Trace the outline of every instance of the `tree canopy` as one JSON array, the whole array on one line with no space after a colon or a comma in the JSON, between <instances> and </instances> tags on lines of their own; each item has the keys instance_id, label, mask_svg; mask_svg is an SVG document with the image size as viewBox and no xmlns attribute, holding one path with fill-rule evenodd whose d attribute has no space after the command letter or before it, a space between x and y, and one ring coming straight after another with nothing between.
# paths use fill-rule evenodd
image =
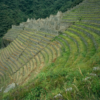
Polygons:
<instances>
[{"instance_id":1,"label":"tree canopy","mask_svg":"<svg viewBox=\"0 0 100 100\"><path fill-rule=\"evenodd\" d=\"M8 29L10 29L12 25L18 25L19 23L27 20L27 18L37 18L35 19L41 18L45 18L51 14L56 14L58 10L63 12L81 2L82 1L84 0L0 0L0 37L1 37L6 33Z\"/></svg>"}]
</instances>

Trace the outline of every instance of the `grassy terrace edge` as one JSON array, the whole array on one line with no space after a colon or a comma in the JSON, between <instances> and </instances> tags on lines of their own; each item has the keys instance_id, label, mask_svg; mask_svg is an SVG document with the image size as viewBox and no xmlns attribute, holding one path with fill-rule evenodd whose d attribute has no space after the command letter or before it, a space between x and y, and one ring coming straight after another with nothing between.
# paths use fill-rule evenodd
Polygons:
<instances>
[{"instance_id":1,"label":"grassy terrace edge","mask_svg":"<svg viewBox=\"0 0 100 100\"><path fill-rule=\"evenodd\" d=\"M74 8L64 13L63 17L62 18L62 22L64 22L71 23L69 27L68 27L63 31L58 34L60 35L54 36L51 40L45 47L36 57L33 61L34 62L34 66L36 66L36 62L38 66L37 69L32 71L29 76L32 80L30 80L26 83L21 86L19 86L7 93L3 95L3 100L56 100L60 100L58 99L65 100L99 100L100 98L100 18L99 20L100 14L100 10L99 12L100 5L100 1L98 0L85 0L80 4L78 5ZM23 45L24 40L26 44L30 43L29 39L33 37L30 35L28 40L26 34L22 35L23 34L19 35L17 40L13 42L12 43L17 46L17 44L18 44L20 48L17 48L16 53L17 53L25 48L25 45ZM39 46L37 43L37 48L35 49L39 50L44 44L45 46L44 41L48 41L48 37L43 37L46 39L41 41L39 40L43 38L41 37L40 37L36 39L38 40L32 39L31 42L32 40L32 45L40 41ZM19 60L23 63L26 59L25 56L29 57L30 55L27 56L31 50L31 48L29 49L25 49L25 52L24 52ZM22 41L22 48L17 42L21 43ZM26 74L28 72L29 68L25 67L27 69ZM17 78L15 77L20 74L17 74L13 77ZM8 56L10 55L7 52ZM49 36L49 38L51 37L53 36ZM30 64L32 63L30 60ZM34 33L31 32L33 35Z\"/></svg>"}]
</instances>

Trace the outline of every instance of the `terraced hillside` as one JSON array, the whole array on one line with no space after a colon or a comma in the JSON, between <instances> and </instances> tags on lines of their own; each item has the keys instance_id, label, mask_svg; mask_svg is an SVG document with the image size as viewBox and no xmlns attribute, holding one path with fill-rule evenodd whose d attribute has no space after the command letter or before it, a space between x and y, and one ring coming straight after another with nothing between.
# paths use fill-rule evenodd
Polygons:
<instances>
[{"instance_id":1,"label":"terraced hillside","mask_svg":"<svg viewBox=\"0 0 100 100\"><path fill-rule=\"evenodd\" d=\"M11 83L16 83L19 87L23 86L22 90L19 89L11 94L7 99L13 100L14 98L18 100L60 100L58 99L65 100L100 100L100 9L100 0L85 0L75 7L66 12L62 14L62 13L58 12L58 14L54 16L50 16L50 17L46 19L42 19L34 20L32 19L20 24L20 26L13 26L11 30L4 37L4 42L3 44L8 46L0 50L0 69L1 67L0 74L0 82L1 82L0 86L6 86ZM5 44L5 41L10 41L9 43L7 42Z\"/></svg>"}]
</instances>

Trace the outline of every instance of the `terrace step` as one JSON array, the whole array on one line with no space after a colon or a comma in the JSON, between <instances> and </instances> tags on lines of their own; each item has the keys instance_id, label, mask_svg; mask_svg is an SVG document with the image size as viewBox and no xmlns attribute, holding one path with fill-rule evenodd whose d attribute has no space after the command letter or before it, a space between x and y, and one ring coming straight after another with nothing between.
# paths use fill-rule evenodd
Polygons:
<instances>
[{"instance_id":1,"label":"terrace step","mask_svg":"<svg viewBox=\"0 0 100 100\"><path fill-rule=\"evenodd\" d=\"M87 56L85 58L86 59L85 61L87 61L87 59L88 59L95 54L96 48L94 43L92 39L90 33L86 32L83 28L80 28L75 25L74 25L72 27L77 32L80 34L84 37L84 39L86 39L87 42L88 44L88 50L87 49L88 53L87 53ZM88 58L86 59L86 58Z\"/></svg>"}]
</instances>

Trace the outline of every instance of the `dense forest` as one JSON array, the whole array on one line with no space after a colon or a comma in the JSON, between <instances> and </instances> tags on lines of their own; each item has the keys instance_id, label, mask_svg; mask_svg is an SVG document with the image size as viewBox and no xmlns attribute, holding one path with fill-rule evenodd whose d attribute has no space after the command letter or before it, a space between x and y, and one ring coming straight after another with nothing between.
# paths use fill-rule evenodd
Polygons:
<instances>
[{"instance_id":1,"label":"dense forest","mask_svg":"<svg viewBox=\"0 0 100 100\"><path fill-rule=\"evenodd\" d=\"M12 25L18 25L19 23L27 20L27 18L37 18L35 19L41 18L45 18L51 14L56 14L58 10L63 12L68 10L70 8L76 5L82 1L84 0L0 0L0 37L1 37L6 33L8 29L10 29ZM1 42L1 38L0 40Z\"/></svg>"}]
</instances>

